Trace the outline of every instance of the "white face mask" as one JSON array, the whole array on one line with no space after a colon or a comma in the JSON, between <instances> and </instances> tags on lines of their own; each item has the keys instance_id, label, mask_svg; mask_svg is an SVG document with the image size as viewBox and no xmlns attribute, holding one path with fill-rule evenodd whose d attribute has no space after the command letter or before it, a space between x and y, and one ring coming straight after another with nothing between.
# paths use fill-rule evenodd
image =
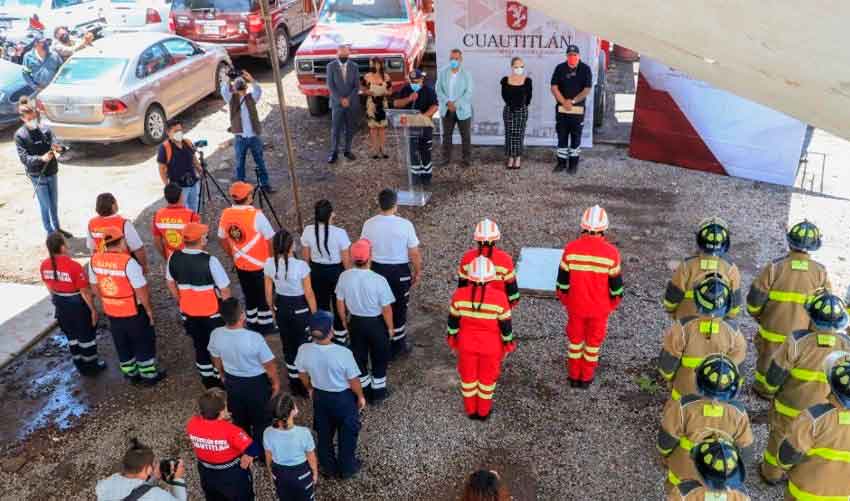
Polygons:
<instances>
[{"instance_id":1,"label":"white face mask","mask_svg":"<svg viewBox=\"0 0 850 501\"><path fill-rule=\"evenodd\" d=\"M514 74L519 76L524 74L524 67L516 67L512 69Z\"/></svg>"},{"instance_id":2,"label":"white face mask","mask_svg":"<svg viewBox=\"0 0 850 501\"><path fill-rule=\"evenodd\" d=\"M33 119L25 122L25 126L30 130L35 130L38 126L38 121L37 119Z\"/></svg>"},{"instance_id":3,"label":"white face mask","mask_svg":"<svg viewBox=\"0 0 850 501\"><path fill-rule=\"evenodd\" d=\"M181 131L178 131L172 134L172 136L174 141L178 142L178 143L183 141L184 136L182 135L185 134Z\"/></svg>"}]
</instances>

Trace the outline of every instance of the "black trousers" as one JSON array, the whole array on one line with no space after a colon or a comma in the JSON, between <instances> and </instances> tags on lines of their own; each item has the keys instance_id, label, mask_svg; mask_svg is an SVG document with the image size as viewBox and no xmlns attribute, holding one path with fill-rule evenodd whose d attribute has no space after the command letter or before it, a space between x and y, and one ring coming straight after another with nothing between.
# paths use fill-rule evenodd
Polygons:
<instances>
[{"instance_id":1,"label":"black trousers","mask_svg":"<svg viewBox=\"0 0 850 501\"><path fill-rule=\"evenodd\" d=\"M455 112L447 111L446 115L442 117L443 135L443 157L445 161L449 161L451 157L452 138L455 126L457 125L461 136L462 144L462 155L463 161L468 162L471 160L471 117L465 120L458 120Z\"/></svg>"},{"instance_id":2,"label":"black trousers","mask_svg":"<svg viewBox=\"0 0 850 501\"><path fill-rule=\"evenodd\" d=\"M348 334L344 327L341 319L337 312L335 289L343 269L342 264L324 264L316 263L311 261L310 265L311 271L311 282L316 298L318 309L334 312L334 322L333 326L334 334L334 340L341 344L346 344Z\"/></svg>"},{"instance_id":3,"label":"black trousers","mask_svg":"<svg viewBox=\"0 0 850 501\"><path fill-rule=\"evenodd\" d=\"M415 136L409 138L410 146L410 167L414 182L423 182L427 183L431 180L433 171L432 164L433 129L429 127L423 127L421 131L421 135Z\"/></svg>"},{"instance_id":4,"label":"black trousers","mask_svg":"<svg viewBox=\"0 0 850 501\"><path fill-rule=\"evenodd\" d=\"M206 467L199 462L198 467L200 482L206 501L254 501L253 480L250 468L244 470L237 464L225 469L215 469Z\"/></svg>"},{"instance_id":5,"label":"black trousers","mask_svg":"<svg viewBox=\"0 0 850 501\"><path fill-rule=\"evenodd\" d=\"M267 426L271 425L272 418L268 403L271 396L271 385L268 378L265 374L252 377L238 377L226 373L224 385L227 393L227 406L233 418L233 423L242 428L252 439L257 444L262 444L262 438L263 432Z\"/></svg>"},{"instance_id":6,"label":"black trousers","mask_svg":"<svg viewBox=\"0 0 850 501\"><path fill-rule=\"evenodd\" d=\"M298 465L288 466L276 464L272 464L272 470L277 496L280 501L312 501L314 498L314 484L312 472L307 461Z\"/></svg>"},{"instance_id":7,"label":"black trousers","mask_svg":"<svg viewBox=\"0 0 850 501\"><path fill-rule=\"evenodd\" d=\"M96 336L96 327L91 324L91 311L80 294L64 296L53 294L52 299L55 309L55 316L62 331L68 339L69 349L75 367L81 372L87 372L96 366L99 359L98 354Z\"/></svg>"},{"instance_id":8,"label":"black trousers","mask_svg":"<svg viewBox=\"0 0 850 501\"><path fill-rule=\"evenodd\" d=\"M356 395L349 389L339 392L331 392L314 389L313 401L314 413L314 428L317 433L317 455L321 469L328 475L341 475L345 477L353 475L359 470L360 466L356 456L357 440L360 428L360 422ZM337 450L333 449L335 436L337 440Z\"/></svg>"},{"instance_id":9,"label":"black trousers","mask_svg":"<svg viewBox=\"0 0 850 501\"><path fill-rule=\"evenodd\" d=\"M285 296L276 294L276 318L283 349L284 356L288 374L290 387L303 393L304 388L299 378L297 369L294 364L298 349L302 344L306 342L309 335L308 324L310 314L308 305L305 296Z\"/></svg>"},{"instance_id":10,"label":"black trousers","mask_svg":"<svg viewBox=\"0 0 850 501\"><path fill-rule=\"evenodd\" d=\"M265 335L274 330L274 320L270 309L266 302L265 295L264 275L262 270L248 271L237 269L237 273L245 300L246 328L250 329Z\"/></svg>"},{"instance_id":11,"label":"black trousers","mask_svg":"<svg viewBox=\"0 0 850 501\"><path fill-rule=\"evenodd\" d=\"M211 331L217 328L223 326L224 322L220 316L208 317L184 316L183 321L185 330L187 334L192 340L195 352L195 363L203 384L207 388L216 386L220 386L219 374L212 364L211 358L208 349Z\"/></svg>"},{"instance_id":12,"label":"black trousers","mask_svg":"<svg viewBox=\"0 0 850 501\"><path fill-rule=\"evenodd\" d=\"M143 379L151 379L157 377L158 369L156 355L155 332L144 309L139 307L136 315L131 317L116 317L108 316L110 328L120 363L120 368L123 375L129 378L139 377Z\"/></svg>"},{"instance_id":13,"label":"black trousers","mask_svg":"<svg viewBox=\"0 0 850 501\"><path fill-rule=\"evenodd\" d=\"M412 276L409 264L383 264L372 262L372 270L386 278L393 293L395 301L392 305L394 330L391 340L391 356L394 357L408 349L406 330L407 312Z\"/></svg>"},{"instance_id":14,"label":"black trousers","mask_svg":"<svg viewBox=\"0 0 850 501\"><path fill-rule=\"evenodd\" d=\"M390 343L386 327L382 317L361 317L352 315L349 324L351 335L351 347L360 372L360 381L365 393L373 400L384 400L387 396L386 382L387 378L387 368L390 356Z\"/></svg>"},{"instance_id":15,"label":"black trousers","mask_svg":"<svg viewBox=\"0 0 850 501\"><path fill-rule=\"evenodd\" d=\"M578 115L558 113L556 109L556 130L558 138L557 154L558 160L565 160L569 157L578 157L580 153L580 149L584 120L584 115Z\"/></svg>"}]
</instances>

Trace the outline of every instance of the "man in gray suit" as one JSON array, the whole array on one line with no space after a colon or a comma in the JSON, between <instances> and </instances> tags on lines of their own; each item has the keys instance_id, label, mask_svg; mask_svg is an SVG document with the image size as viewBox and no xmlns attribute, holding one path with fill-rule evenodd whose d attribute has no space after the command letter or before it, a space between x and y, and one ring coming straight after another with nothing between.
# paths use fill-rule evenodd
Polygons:
<instances>
[{"instance_id":1,"label":"man in gray suit","mask_svg":"<svg viewBox=\"0 0 850 501\"><path fill-rule=\"evenodd\" d=\"M337 160L341 136L344 132L344 145L343 155L350 160L355 160L356 158L351 151L351 145L359 104L360 77L357 64L349 60L350 49L348 45L339 45L337 52L338 58L327 65L327 83L330 94L330 102L332 113L332 127L331 152L328 158L328 163L333 165Z\"/></svg>"}]
</instances>

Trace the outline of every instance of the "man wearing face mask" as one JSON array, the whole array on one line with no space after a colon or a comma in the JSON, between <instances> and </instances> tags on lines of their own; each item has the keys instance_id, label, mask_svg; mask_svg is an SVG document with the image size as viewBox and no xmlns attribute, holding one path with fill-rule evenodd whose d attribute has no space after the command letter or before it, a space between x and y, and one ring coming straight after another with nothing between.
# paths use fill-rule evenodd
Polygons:
<instances>
[{"instance_id":1,"label":"man wearing face mask","mask_svg":"<svg viewBox=\"0 0 850 501\"><path fill-rule=\"evenodd\" d=\"M349 60L350 48L348 44L340 44L337 50L337 59L329 63L326 70L332 116L332 123L331 152L328 158L328 163L332 164L337 161L340 143L340 139L344 139L343 154L348 160L356 160L355 156L351 151L351 144L354 133L359 102L360 80L359 70L357 64Z\"/></svg>"},{"instance_id":2,"label":"man wearing face mask","mask_svg":"<svg viewBox=\"0 0 850 501\"><path fill-rule=\"evenodd\" d=\"M124 455L121 464L121 471L97 482L96 489L96 500L101 501L119 501L127 499L132 499L140 501L187 501L185 478L185 468L182 460L177 460L172 473L169 477L162 479L169 487L169 492L157 486L162 476L151 448L142 444L135 438L130 440L130 447Z\"/></svg>"},{"instance_id":3,"label":"man wearing face mask","mask_svg":"<svg viewBox=\"0 0 850 501\"><path fill-rule=\"evenodd\" d=\"M439 103L439 109L443 124L443 165L449 165L451 161L451 154L452 140L455 124L459 127L462 143L462 167L468 167L471 162L471 129L473 82L471 75L462 68L462 52L458 49L453 49L450 54L449 65L438 73L436 88L436 93Z\"/></svg>"},{"instance_id":4,"label":"man wearing face mask","mask_svg":"<svg viewBox=\"0 0 850 501\"><path fill-rule=\"evenodd\" d=\"M263 191L267 193L273 193L277 191L270 186L263 151L263 143L260 137L261 127L256 105L262 95L262 89L256 82L251 74L243 70L241 75L230 82L222 81L220 89L220 94L229 107L230 123L229 131L235 135L234 145L236 158L236 165L235 180L245 182L246 178L245 165L247 153L250 151L257 170L258 183Z\"/></svg>"},{"instance_id":5,"label":"man wearing face mask","mask_svg":"<svg viewBox=\"0 0 850 501\"><path fill-rule=\"evenodd\" d=\"M551 91L556 100L556 129L558 137L557 156L557 164L554 171L559 172L566 170L570 174L575 174L579 163L580 147L584 121L585 99L592 89L592 73L588 65L580 61L579 48L575 45L568 45L567 50L567 61L556 66L551 79Z\"/></svg>"},{"instance_id":6,"label":"man wearing face mask","mask_svg":"<svg viewBox=\"0 0 850 501\"><path fill-rule=\"evenodd\" d=\"M39 204L43 226L47 234L58 231L66 238L74 238L70 233L60 228L58 216L58 165L57 158L62 149L55 141L52 131L46 126L40 124L38 112L28 97L21 97L18 108L21 119L24 124L15 132L14 139L18 156L25 169L26 174L32 183Z\"/></svg>"},{"instance_id":7,"label":"man wearing face mask","mask_svg":"<svg viewBox=\"0 0 850 501\"><path fill-rule=\"evenodd\" d=\"M94 34L88 31L80 41L72 38L67 27L61 26L54 29L54 43L53 47L56 52L64 61L71 57L74 53L91 45L94 39Z\"/></svg>"},{"instance_id":8,"label":"man wearing face mask","mask_svg":"<svg viewBox=\"0 0 850 501\"><path fill-rule=\"evenodd\" d=\"M59 68L64 62L61 56L51 49L49 39L41 38L34 43L33 48L23 58L24 76L29 84L36 87L40 90L44 89L52 80Z\"/></svg>"},{"instance_id":9,"label":"man wearing face mask","mask_svg":"<svg viewBox=\"0 0 850 501\"><path fill-rule=\"evenodd\" d=\"M185 138L182 125L177 119L167 121L166 128L167 138L159 147L157 158L160 177L164 185L174 183L180 186L183 194L186 207L197 213L199 202L199 187L198 180L201 175L201 166L196 156L192 142Z\"/></svg>"},{"instance_id":10,"label":"man wearing face mask","mask_svg":"<svg viewBox=\"0 0 850 501\"><path fill-rule=\"evenodd\" d=\"M415 109L430 119L438 110L437 96L434 90L424 83L425 73L420 70L412 70L408 76L409 83L401 89L393 103L395 108ZM430 184L432 175L432 161L433 129L426 126L420 136L410 138L411 170L414 183Z\"/></svg>"}]
</instances>

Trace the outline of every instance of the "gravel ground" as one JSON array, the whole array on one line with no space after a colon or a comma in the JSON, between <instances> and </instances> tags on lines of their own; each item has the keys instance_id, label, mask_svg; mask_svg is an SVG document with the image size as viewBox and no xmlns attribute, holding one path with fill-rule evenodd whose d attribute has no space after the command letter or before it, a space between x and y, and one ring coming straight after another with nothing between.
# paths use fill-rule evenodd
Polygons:
<instances>
[{"instance_id":1,"label":"gravel ground","mask_svg":"<svg viewBox=\"0 0 850 501\"><path fill-rule=\"evenodd\" d=\"M422 241L426 267L425 278L413 294L410 333L416 348L411 357L390 367L389 382L394 392L385 406L364 411L359 451L365 467L357 478L344 483L321 479L318 500L452 500L468 471L481 466L502 470L517 500L605 500L661 498L664 473L657 464L654 439L665 394L641 391L635 381L641 375L655 377L654 364L667 321L658 301L675 260L692 252L692 228L702 217L718 213L732 225L733 256L740 266L747 286L760 264L784 251L783 229L789 221L808 216L823 226L828 240L819 257L830 266L834 282L844 288L850 275L843 254L847 246L846 175L832 168L826 194L814 194L737 179L718 177L630 159L623 149L601 146L586 152L578 177L550 173L550 151L534 150L520 171L505 172L498 149L476 148L474 167L464 170L455 167L435 169L434 196L426 208L401 212L414 221ZM446 306L454 286L453 273L458 258L469 245L473 224L484 215L495 219L502 228L504 248L516 255L522 246L559 247L575 236L581 209L596 202L606 207L612 220L610 237L623 252L626 299L611 319L596 384L586 393L566 387L564 326L565 316L557 301L525 297L515 312L514 325L520 348L508 358L496 394L494 416L486 423L471 423L463 415L453 357L444 342ZM183 430L201 388L191 363L191 345L182 333L158 270L152 277L161 363L171 376L156 389L135 389L105 377L83 390L103 395L65 431L52 426L0 447L0 500L92 499L95 481L112 472L132 434L152 445L160 456L192 457ZM302 202L308 220L312 203L322 196L333 199L340 223L353 237L376 208L375 195L381 188L402 183L401 171L387 162L345 161L330 169L325 164L327 118L310 118L298 93L290 92ZM26 356L0 372L7 399L24 398ZM759 451L766 442L766 405L746 391L743 396L753 418ZM753 465L749 465L748 485L754 500L781 500L781 489L762 486ZM288 188L272 197L286 227L296 226ZM275 499L266 473L256 470L255 483L260 501ZM190 498L200 499L196 471L188 468ZM148 208L136 220L145 239L153 207ZM214 153L212 165L228 166L229 149ZM114 350L105 330L100 337L102 348L114 362ZM275 167L272 180L287 188L285 169ZM267 133L280 138L274 113L266 121ZM302 401L301 425L311 422L310 404ZM356 138L360 159L366 158L363 132ZM750 337L756 327L748 318L742 327ZM753 359L751 352L744 366L751 379ZM274 351L280 353L280 340L269 338ZM280 155L282 141L273 145L271 155ZM229 178L224 169L216 177ZM221 257L217 244L210 249Z\"/></svg>"}]
</instances>

